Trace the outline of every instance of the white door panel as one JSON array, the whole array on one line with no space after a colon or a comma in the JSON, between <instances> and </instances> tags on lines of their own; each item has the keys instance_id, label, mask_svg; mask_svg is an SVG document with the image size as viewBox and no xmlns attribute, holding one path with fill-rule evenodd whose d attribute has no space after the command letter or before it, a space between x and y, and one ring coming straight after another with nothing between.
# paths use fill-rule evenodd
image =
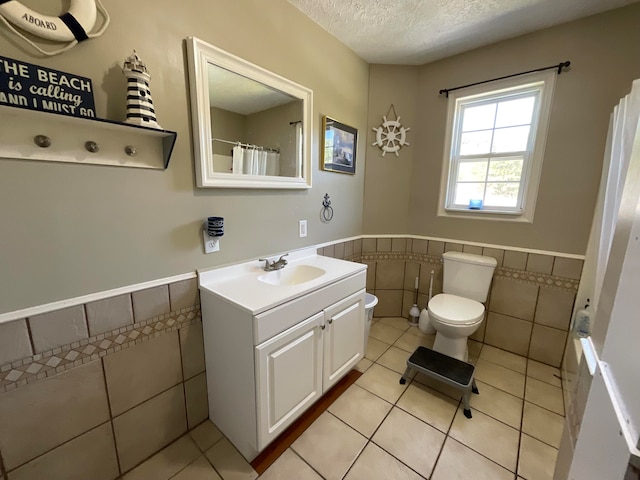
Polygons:
<instances>
[{"instance_id":1,"label":"white door panel","mask_svg":"<svg viewBox=\"0 0 640 480\"><path fill-rule=\"evenodd\" d=\"M357 364L364 354L364 333L365 321L364 314L365 292L362 290L325 310L325 320L327 327L325 331L324 350L323 383L323 393L336 383Z\"/></svg>"},{"instance_id":2,"label":"white door panel","mask_svg":"<svg viewBox=\"0 0 640 480\"><path fill-rule=\"evenodd\" d=\"M256 347L256 360L258 408L258 446L260 451L297 418L298 414L303 411L322 395L322 377L321 370L323 313L319 313L270 340Z\"/></svg>"}]
</instances>

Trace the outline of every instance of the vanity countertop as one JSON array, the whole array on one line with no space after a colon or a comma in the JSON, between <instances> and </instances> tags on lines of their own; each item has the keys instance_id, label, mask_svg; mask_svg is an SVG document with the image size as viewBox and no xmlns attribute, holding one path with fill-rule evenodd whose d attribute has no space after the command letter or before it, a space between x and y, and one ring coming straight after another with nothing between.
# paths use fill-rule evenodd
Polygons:
<instances>
[{"instance_id":1,"label":"vanity countertop","mask_svg":"<svg viewBox=\"0 0 640 480\"><path fill-rule=\"evenodd\" d=\"M286 258L288 263L281 272L301 266L308 266L325 270L324 274L311 280L291 285L275 285L263 282L257 279L267 273L263 269L264 263L257 260L225 267L198 271L199 285L200 291L209 292L234 304L254 315L261 313L277 306L355 274L366 270L367 266L359 263L317 255L315 247L292 252Z\"/></svg>"}]
</instances>

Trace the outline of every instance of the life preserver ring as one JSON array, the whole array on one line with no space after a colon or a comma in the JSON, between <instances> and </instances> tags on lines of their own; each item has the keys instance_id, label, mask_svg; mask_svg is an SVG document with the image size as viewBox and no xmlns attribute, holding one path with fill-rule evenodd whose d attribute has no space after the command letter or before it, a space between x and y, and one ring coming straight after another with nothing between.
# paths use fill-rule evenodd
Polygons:
<instances>
[{"instance_id":1,"label":"life preserver ring","mask_svg":"<svg viewBox=\"0 0 640 480\"><path fill-rule=\"evenodd\" d=\"M0 19L15 33L33 46L42 53L50 56L66 50L79 42L102 35L109 22L109 16L99 0L70 0L70 6L68 11L57 17L40 14L27 7L17 0L0 0ZM18 31L13 28L13 26L38 37L49 40L60 42L71 42L64 48L54 52L42 50ZM104 18L103 24L99 31L91 33L96 23L98 7Z\"/></svg>"}]
</instances>

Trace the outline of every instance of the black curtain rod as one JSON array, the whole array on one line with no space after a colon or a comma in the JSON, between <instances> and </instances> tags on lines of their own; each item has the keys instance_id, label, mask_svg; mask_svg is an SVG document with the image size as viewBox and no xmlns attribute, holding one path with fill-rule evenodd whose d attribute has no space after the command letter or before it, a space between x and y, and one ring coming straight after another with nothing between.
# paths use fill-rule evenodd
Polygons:
<instances>
[{"instance_id":1,"label":"black curtain rod","mask_svg":"<svg viewBox=\"0 0 640 480\"><path fill-rule=\"evenodd\" d=\"M567 68L570 67L571 63L570 61L566 61L555 65L545 67L509 75L487 80L469 84L448 89L440 89L439 94L444 94L448 99L449 92L473 86L495 81L500 80L531 73L553 69L557 69L558 76L562 73L563 68Z\"/></svg>"}]
</instances>

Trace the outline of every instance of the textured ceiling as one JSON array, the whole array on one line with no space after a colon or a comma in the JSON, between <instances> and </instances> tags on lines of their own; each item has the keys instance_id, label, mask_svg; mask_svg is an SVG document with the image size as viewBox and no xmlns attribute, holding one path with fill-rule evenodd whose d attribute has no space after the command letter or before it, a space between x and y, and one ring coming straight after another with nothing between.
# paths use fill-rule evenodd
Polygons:
<instances>
[{"instance_id":1,"label":"textured ceiling","mask_svg":"<svg viewBox=\"0 0 640 480\"><path fill-rule=\"evenodd\" d=\"M369 63L399 64L423 64L492 43L636 2L638 0L287 0Z\"/></svg>"},{"instance_id":2,"label":"textured ceiling","mask_svg":"<svg viewBox=\"0 0 640 480\"><path fill-rule=\"evenodd\" d=\"M215 65L209 63L208 68L209 92L210 106L219 108L244 115L248 115L298 100L283 92L274 89L263 84Z\"/></svg>"}]
</instances>

